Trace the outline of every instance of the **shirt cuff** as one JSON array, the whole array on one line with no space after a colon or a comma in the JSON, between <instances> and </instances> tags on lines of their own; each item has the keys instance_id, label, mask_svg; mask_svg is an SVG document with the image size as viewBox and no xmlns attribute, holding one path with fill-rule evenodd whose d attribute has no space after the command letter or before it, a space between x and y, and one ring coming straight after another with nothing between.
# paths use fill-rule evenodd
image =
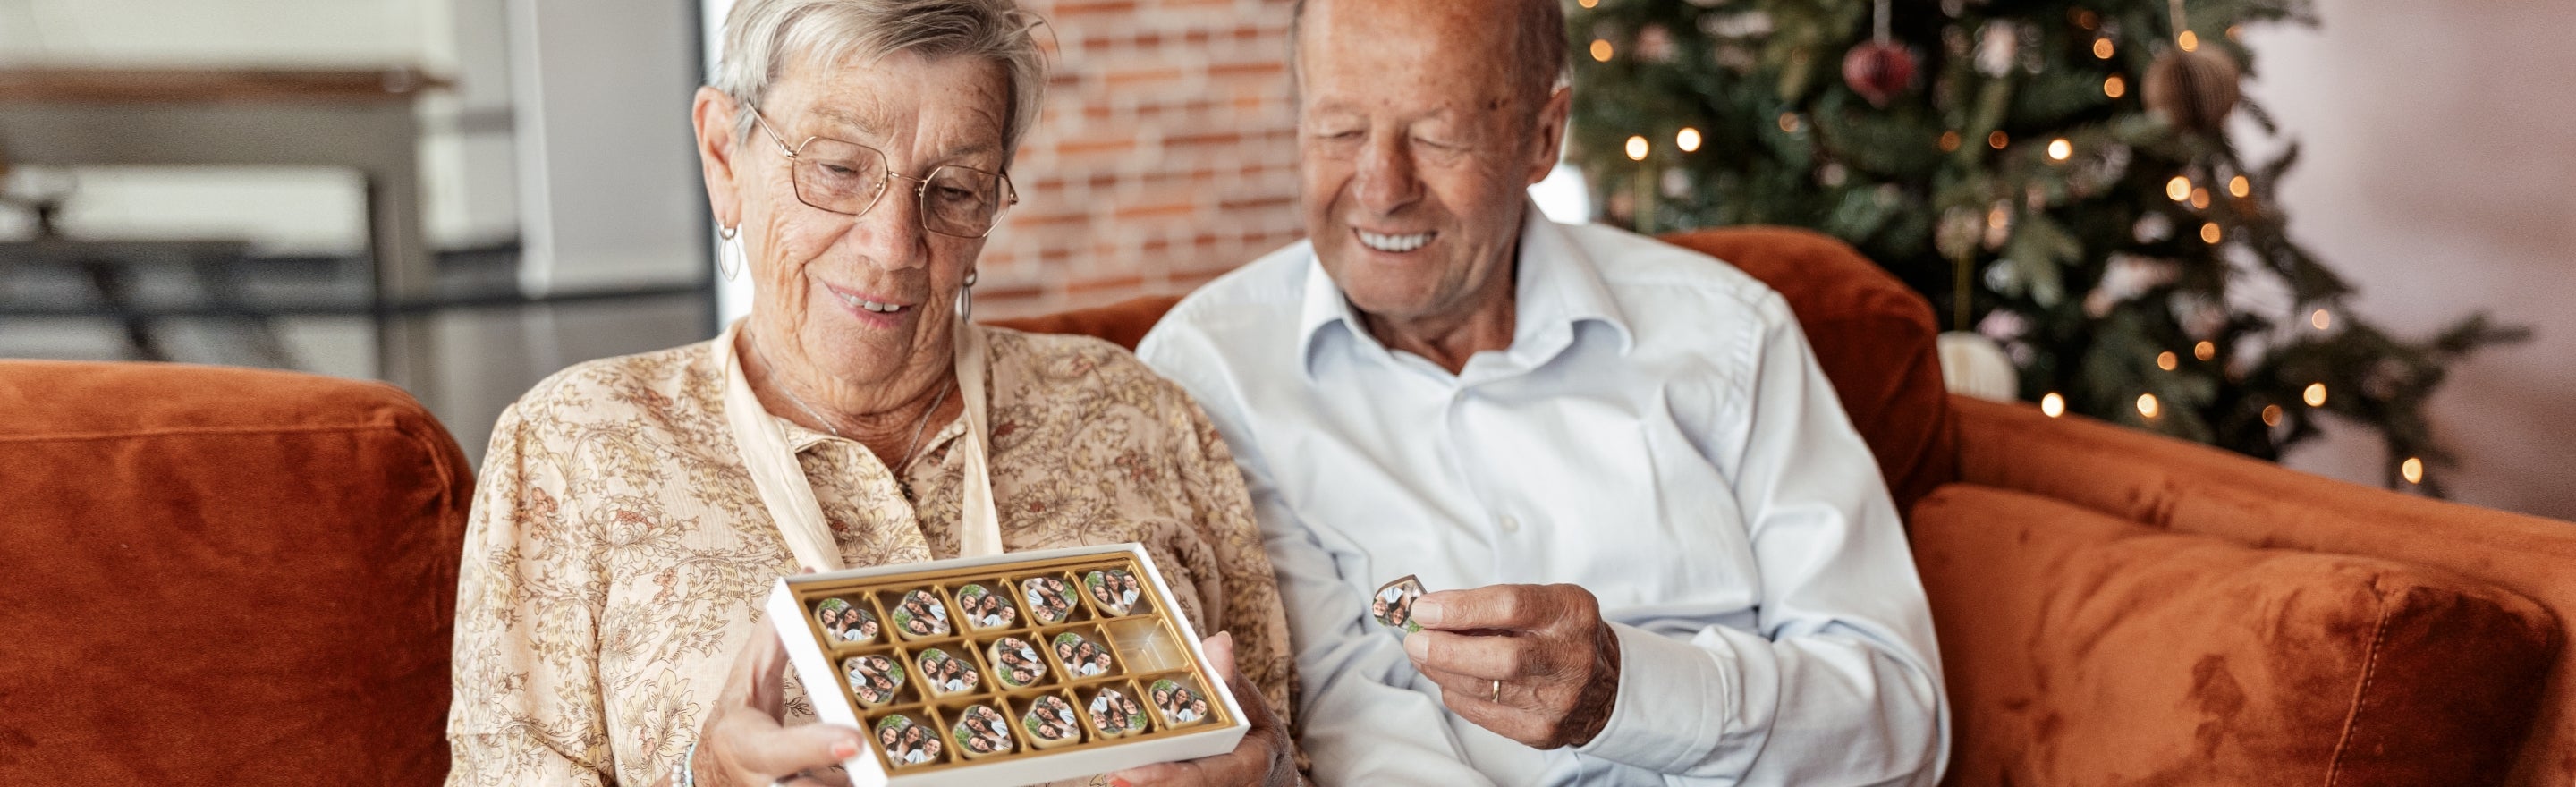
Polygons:
<instances>
[{"instance_id":1,"label":"shirt cuff","mask_svg":"<svg viewBox=\"0 0 2576 787\"><path fill-rule=\"evenodd\" d=\"M1579 755L1596 757L1659 773L1681 773L1707 760L1725 736L1728 714L1723 710L1742 695L1739 687L1731 684L1731 671L1721 668L1716 654L1693 643L1662 636L1628 625L1611 624L1620 644L1621 674L1611 717L1596 738L1575 750Z\"/></svg>"}]
</instances>

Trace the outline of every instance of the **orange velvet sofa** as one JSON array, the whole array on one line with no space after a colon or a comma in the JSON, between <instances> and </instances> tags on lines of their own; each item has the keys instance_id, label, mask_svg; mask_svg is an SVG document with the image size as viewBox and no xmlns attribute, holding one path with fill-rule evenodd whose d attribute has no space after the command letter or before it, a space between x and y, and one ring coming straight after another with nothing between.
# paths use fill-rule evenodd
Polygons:
<instances>
[{"instance_id":1,"label":"orange velvet sofa","mask_svg":"<svg viewBox=\"0 0 2576 787\"><path fill-rule=\"evenodd\" d=\"M1783 292L1904 508L1937 626L1953 710L1952 785L2576 785L2576 697L2565 627L2576 612L2576 525L2448 504L2334 482L2139 432L1944 393L1928 306L1846 246L1809 232L1729 228L1668 238L1730 260ZM130 782L439 784L446 756L443 726L456 562L472 476L454 442L414 401L388 386L276 372L163 365L0 362L0 652L0 783ZM1023 329L1094 334L1131 347L1175 299L1150 298L1003 324Z\"/></svg>"}]
</instances>

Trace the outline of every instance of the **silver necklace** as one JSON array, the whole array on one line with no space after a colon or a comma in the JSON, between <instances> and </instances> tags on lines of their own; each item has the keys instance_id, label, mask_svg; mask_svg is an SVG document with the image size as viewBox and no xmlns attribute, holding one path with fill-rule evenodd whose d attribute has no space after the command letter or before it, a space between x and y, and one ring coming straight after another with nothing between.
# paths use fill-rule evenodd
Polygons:
<instances>
[{"instance_id":1,"label":"silver necklace","mask_svg":"<svg viewBox=\"0 0 2576 787\"><path fill-rule=\"evenodd\" d=\"M953 378L948 384L943 385L928 409L919 420L902 457L892 468L899 470L909 465L930 420L944 402L945 397L954 384ZM824 416L794 393L791 388L782 381L777 381L776 389L802 411L824 426L828 432L838 439L844 437L835 424L833 420ZM775 369L759 351L756 342L747 342L751 347L751 353L775 380Z\"/></svg>"}]
</instances>

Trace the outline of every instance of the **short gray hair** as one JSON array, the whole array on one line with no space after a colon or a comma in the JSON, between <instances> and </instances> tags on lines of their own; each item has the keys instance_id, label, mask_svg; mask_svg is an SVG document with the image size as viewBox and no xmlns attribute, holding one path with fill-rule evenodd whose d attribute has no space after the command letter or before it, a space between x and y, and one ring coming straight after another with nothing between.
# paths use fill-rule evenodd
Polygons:
<instances>
[{"instance_id":1,"label":"short gray hair","mask_svg":"<svg viewBox=\"0 0 2576 787\"><path fill-rule=\"evenodd\" d=\"M1047 76L1045 57L1033 34L1045 21L1013 0L737 0L725 18L722 51L709 79L709 85L743 103L761 107L767 90L793 56L812 64L837 62L849 57L878 58L907 50L932 59L959 55L984 59L1003 68L1011 103L1003 129L1005 161L1016 154L1020 141L1038 119ZM748 140L753 132L752 113L742 110L737 118L736 139Z\"/></svg>"}]
</instances>

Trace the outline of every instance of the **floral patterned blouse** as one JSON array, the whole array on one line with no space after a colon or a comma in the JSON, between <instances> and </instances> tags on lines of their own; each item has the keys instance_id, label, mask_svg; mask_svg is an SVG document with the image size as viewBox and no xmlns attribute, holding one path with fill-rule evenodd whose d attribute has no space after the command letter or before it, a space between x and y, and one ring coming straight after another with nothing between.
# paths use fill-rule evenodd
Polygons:
<instances>
[{"instance_id":1,"label":"floral patterned blouse","mask_svg":"<svg viewBox=\"0 0 2576 787\"><path fill-rule=\"evenodd\" d=\"M797 567L750 480L722 414L723 377L712 342L580 364L544 380L500 416L483 464L465 543L456 624L449 785L644 785L672 770L696 738L741 642L767 627L759 608L774 580ZM1111 344L1084 337L1032 334L979 326L988 343L992 476L1007 550L1142 542L1199 632L1233 631L1243 672L1284 720L1293 683L1285 619L1241 478L1213 425L1182 390ZM931 437L907 472L896 473L858 442L782 423L848 567L953 558L959 550L963 418ZM812 707L792 670L786 685L788 724L813 718Z\"/></svg>"}]
</instances>

